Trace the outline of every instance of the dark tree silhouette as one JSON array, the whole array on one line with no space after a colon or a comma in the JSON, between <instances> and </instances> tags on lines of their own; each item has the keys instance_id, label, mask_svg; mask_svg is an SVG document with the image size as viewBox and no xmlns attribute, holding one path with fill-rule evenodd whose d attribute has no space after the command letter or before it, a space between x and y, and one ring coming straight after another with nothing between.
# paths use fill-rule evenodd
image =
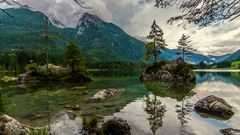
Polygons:
<instances>
[{"instance_id":1,"label":"dark tree silhouette","mask_svg":"<svg viewBox=\"0 0 240 135\"><path fill-rule=\"evenodd\" d=\"M147 39L153 40L153 41L147 44L146 45L146 58L149 58L151 54L152 55L154 56L154 62L158 61L157 60L157 57L160 53L161 55L161 49L166 49L167 44L166 44L164 39L163 38L164 33L163 32L161 28L157 25L155 19L151 27L151 30L148 36L147 35Z\"/></svg>"},{"instance_id":2,"label":"dark tree silhouette","mask_svg":"<svg viewBox=\"0 0 240 135\"><path fill-rule=\"evenodd\" d=\"M188 43L192 42L188 39L191 37L187 36L185 36L184 33L180 39L179 39L178 43L179 45L177 47L178 50L182 51L182 57L184 61L185 59L185 53L188 53L186 52L190 53L195 51L196 50L191 47L193 46Z\"/></svg>"},{"instance_id":3,"label":"dark tree silhouette","mask_svg":"<svg viewBox=\"0 0 240 135\"><path fill-rule=\"evenodd\" d=\"M240 15L240 0L155 0L156 4L155 6L159 8L165 8L175 6L183 12L179 15L174 17L171 17L168 21L169 25L176 21L183 21L183 23L182 23L184 26L189 23L193 23L198 25L201 26L207 26L207 25L215 22L222 21L226 20L231 21L239 17Z\"/></svg>"},{"instance_id":4,"label":"dark tree silhouette","mask_svg":"<svg viewBox=\"0 0 240 135\"><path fill-rule=\"evenodd\" d=\"M151 124L151 129L154 135L155 134L156 134L157 129L160 127L162 127L163 123L163 119L166 111L166 107L164 104L163 106L161 102L158 98L157 100L157 96L151 97L149 94L144 100L146 104L144 108L145 112L150 116L147 118L149 121L150 126Z\"/></svg>"}]
</instances>

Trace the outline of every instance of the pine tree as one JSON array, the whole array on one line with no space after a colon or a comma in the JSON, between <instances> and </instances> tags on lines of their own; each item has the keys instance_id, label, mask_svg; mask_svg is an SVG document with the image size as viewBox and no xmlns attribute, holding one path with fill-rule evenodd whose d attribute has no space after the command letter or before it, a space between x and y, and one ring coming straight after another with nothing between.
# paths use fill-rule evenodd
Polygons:
<instances>
[{"instance_id":1,"label":"pine tree","mask_svg":"<svg viewBox=\"0 0 240 135\"><path fill-rule=\"evenodd\" d=\"M147 52L146 57L150 57L148 56L153 55L154 57L154 62L158 61L157 60L157 57L160 53L161 55L161 49L166 49L167 44L166 44L164 39L163 38L164 33L163 32L161 28L157 25L155 19L151 27L151 29L152 29L147 37L147 39L154 40L146 45Z\"/></svg>"},{"instance_id":2,"label":"pine tree","mask_svg":"<svg viewBox=\"0 0 240 135\"><path fill-rule=\"evenodd\" d=\"M72 42L69 42L68 46L67 47L67 51L65 55L65 58L66 62L70 67L72 71L72 72L81 71L85 71L84 60L82 57L80 53L80 51L76 44Z\"/></svg>"},{"instance_id":3,"label":"pine tree","mask_svg":"<svg viewBox=\"0 0 240 135\"><path fill-rule=\"evenodd\" d=\"M192 48L192 45L188 44L192 41L189 40L190 36L185 36L184 33L180 39L179 38L177 49L181 51L182 51L182 57L185 62L185 53L188 52L190 53L195 51L196 50Z\"/></svg>"}]
</instances>

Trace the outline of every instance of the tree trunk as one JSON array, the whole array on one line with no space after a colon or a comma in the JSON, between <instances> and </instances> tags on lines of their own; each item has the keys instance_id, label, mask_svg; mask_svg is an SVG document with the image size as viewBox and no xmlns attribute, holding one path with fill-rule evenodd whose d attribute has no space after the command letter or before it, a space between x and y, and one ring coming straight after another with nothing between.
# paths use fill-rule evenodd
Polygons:
<instances>
[{"instance_id":1,"label":"tree trunk","mask_svg":"<svg viewBox=\"0 0 240 135\"><path fill-rule=\"evenodd\" d=\"M45 27L45 45L46 49L45 47L46 51L45 49L46 53L45 51L46 55L45 61L46 63L46 71L48 71L48 56L49 58L48 53L49 49L48 51L49 48L48 43L49 38L48 37L48 21L46 18Z\"/></svg>"},{"instance_id":2,"label":"tree trunk","mask_svg":"<svg viewBox=\"0 0 240 135\"><path fill-rule=\"evenodd\" d=\"M154 64L157 60L157 51L155 37L154 40Z\"/></svg>"},{"instance_id":3,"label":"tree trunk","mask_svg":"<svg viewBox=\"0 0 240 135\"><path fill-rule=\"evenodd\" d=\"M183 61L185 61L185 50L183 48Z\"/></svg>"}]
</instances>

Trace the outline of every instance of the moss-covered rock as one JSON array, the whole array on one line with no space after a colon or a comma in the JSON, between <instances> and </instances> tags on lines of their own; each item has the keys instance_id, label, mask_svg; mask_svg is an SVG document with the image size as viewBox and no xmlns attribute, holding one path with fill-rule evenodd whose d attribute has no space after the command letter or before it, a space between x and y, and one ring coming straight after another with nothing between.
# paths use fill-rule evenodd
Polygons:
<instances>
[{"instance_id":1,"label":"moss-covered rock","mask_svg":"<svg viewBox=\"0 0 240 135\"><path fill-rule=\"evenodd\" d=\"M74 82L87 82L92 80L84 73L82 72L72 72L69 68L65 68L63 67L50 64L49 64L48 68L49 67L47 71L45 67L46 66L39 66L36 64L30 64L26 66L26 72L22 74L20 74L18 78L18 82L22 83L25 82L30 82L49 81L55 81Z\"/></svg>"},{"instance_id":2,"label":"moss-covered rock","mask_svg":"<svg viewBox=\"0 0 240 135\"><path fill-rule=\"evenodd\" d=\"M140 79L142 81L155 81L157 80L167 82L192 82L196 80L195 74L193 71L193 66L185 62L184 62L182 58L178 58L177 60L169 61L162 61L154 63L153 65L149 67L141 74Z\"/></svg>"}]
</instances>

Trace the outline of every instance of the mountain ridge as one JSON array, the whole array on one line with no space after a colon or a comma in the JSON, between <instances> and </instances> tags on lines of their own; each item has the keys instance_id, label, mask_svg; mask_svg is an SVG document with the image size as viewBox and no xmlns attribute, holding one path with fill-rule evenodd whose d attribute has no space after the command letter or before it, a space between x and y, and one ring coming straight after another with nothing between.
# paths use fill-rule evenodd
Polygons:
<instances>
[{"instance_id":1,"label":"mountain ridge","mask_svg":"<svg viewBox=\"0 0 240 135\"><path fill-rule=\"evenodd\" d=\"M50 43L50 49L51 53L56 54L62 54L66 49L66 41L72 41L76 42L79 46L87 61L91 61L95 62L100 61L126 61L139 62L144 60L145 49L144 48L145 43L132 36L127 34L126 32L116 25L112 23L104 21L96 15L88 13L84 13L80 18L76 28L66 28L64 24L57 20L52 17L50 28L49 30L51 34L59 36L65 38L60 40L52 40ZM1 30L0 33L2 37L0 41L1 50L9 51L16 46L29 51L36 51L40 52L43 51L44 45L44 36L43 34L44 30L45 18L46 16L42 13L38 11L33 11L28 9L16 8L7 9L8 12L14 15L15 19L14 21L10 18L2 13L0 13L1 27L0 25ZM186 57L186 61L196 64L203 62L207 63L209 65L220 62L227 61L240 60L240 49L238 51L220 56L207 56L200 54L194 53L190 53ZM179 50L173 49L168 49L161 51L163 52L158 58L161 60L172 60L182 56L179 54Z\"/></svg>"}]
</instances>

